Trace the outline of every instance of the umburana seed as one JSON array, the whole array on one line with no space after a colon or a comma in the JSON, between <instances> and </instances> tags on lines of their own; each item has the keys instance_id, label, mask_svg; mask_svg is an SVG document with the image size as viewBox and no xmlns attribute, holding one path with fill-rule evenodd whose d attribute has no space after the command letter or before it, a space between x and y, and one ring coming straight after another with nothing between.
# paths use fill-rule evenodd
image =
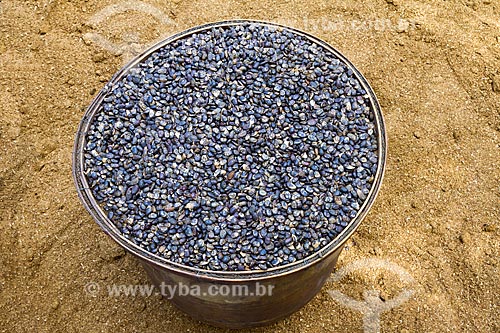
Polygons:
<instances>
[{"instance_id":1,"label":"umburana seed","mask_svg":"<svg viewBox=\"0 0 500 333\"><path fill-rule=\"evenodd\" d=\"M124 236L146 250L174 262L203 269L232 271L267 269L295 262L316 252L333 240L356 215L370 191L378 163L376 130L371 102L358 77L330 51L295 32L262 24L241 23L233 26L212 28L183 37L157 50L133 68L108 90L86 134L84 169L93 195Z\"/></svg>"}]
</instances>

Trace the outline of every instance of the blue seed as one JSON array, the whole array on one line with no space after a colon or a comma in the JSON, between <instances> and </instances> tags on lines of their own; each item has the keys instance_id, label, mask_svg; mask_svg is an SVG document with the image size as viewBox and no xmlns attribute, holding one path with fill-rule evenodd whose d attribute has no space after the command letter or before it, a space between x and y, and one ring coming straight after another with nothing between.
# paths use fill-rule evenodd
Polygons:
<instances>
[{"instance_id":1,"label":"blue seed","mask_svg":"<svg viewBox=\"0 0 500 333\"><path fill-rule=\"evenodd\" d=\"M102 91L103 99L90 123L83 148L84 170L92 194L109 218L125 236L144 249L178 264L213 270L247 270L266 269L298 261L318 251L349 225L370 193L378 163L378 143L372 103L362 82L350 68L334 54L292 31L256 24L242 23L231 27L209 28L179 39L156 50Z\"/></svg>"}]
</instances>

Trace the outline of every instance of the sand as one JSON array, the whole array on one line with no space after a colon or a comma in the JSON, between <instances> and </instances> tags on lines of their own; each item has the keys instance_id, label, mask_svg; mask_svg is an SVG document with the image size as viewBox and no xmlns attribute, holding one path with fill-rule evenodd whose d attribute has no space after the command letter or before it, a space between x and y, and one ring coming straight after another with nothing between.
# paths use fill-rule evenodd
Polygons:
<instances>
[{"instance_id":1,"label":"sand","mask_svg":"<svg viewBox=\"0 0 500 333\"><path fill-rule=\"evenodd\" d=\"M118 1L72 0L0 1L0 6L0 293L0 332L226 332L192 320L159 297L111 297L103 292L111 284L148 284L147 276L137 262L118 247L97 226L78 200L71 176L71 158L74 135L82 115L94 96L131 55L160 38L202 23L238 17L287 23L324 39L346 55L367 78L380 99L387 126L389 146L386 176L376 203L340 257L338 268L347 268L360 259L378 263L379 270L360 269L336 275L308 305L285 320L251 332L364 332L374 331L363 324L363 314L331 296L330 290L340 291L352 299L363 300L363 291L375 289L384 305L403 291L412 291L410 299L381 314L381 332L500 332L499 238L500 122L500 3L496 1L431 1L371 0L361 5L354 1L182 1L128 1L109 9L110 18L95 14ZM90 282L98 282L102 290L94 298L83 289ZM412 279L397 276L404 269ZM109 40L96 42L95 33ZM123 11L132 5L140 11ZM379 263L390 263L388 270Z\"/></svg>"}]
</instances>

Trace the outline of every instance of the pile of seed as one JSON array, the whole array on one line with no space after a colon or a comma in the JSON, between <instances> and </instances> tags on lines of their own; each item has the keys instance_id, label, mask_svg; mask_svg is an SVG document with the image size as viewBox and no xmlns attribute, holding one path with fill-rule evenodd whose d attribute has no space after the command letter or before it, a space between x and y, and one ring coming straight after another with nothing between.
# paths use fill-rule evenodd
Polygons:
<instances>
[{"instance_id":1,"label":"pile of seed","mask_svg":"<svg viewBox=\"0 0 500 333\"><path fill-rule=\"evenodd\" d=\"M146 250L177 263L202 269L236 271L266 269L295 262L316 252L333 240L356 215L370 190L377 167L377 143L373 113L367 93L351 70L328 50L293 32L263 25L241 24L236 26L213 28L182 38L157 50L109 88L89 128L84 149L86 177L95 198L124 236Z\"/></svg>"}]
</instances>

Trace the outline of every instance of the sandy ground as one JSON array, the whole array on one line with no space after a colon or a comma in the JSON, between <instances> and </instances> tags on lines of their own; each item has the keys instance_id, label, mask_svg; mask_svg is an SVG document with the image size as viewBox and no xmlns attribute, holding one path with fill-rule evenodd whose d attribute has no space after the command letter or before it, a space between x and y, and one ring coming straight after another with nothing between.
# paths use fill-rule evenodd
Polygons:
<instances>
[{"instance_id":1,"label":"sandy ground","mask_svg":"<svg viewBox=\"0 0 500 333\"><path fill-rule=\"evenodd\" d=\"M411 299L381 314L381 332L500 332L499 238L500 122L500 1L435 1L371 0L360 6L357 1L246 1L198 0L146 1L159 10L147 14L149 6L130 0L140 11L123 11L127 6L110 7L109 18L95 14L118 1L72 0L16 1L0 0L0 106L0 332L224 332L190 319L160 297L111 297L102 292L94 298L84 291L86 284L95 280L103 289L112 284L148 284L143 269L105 236L80 204L71 178L71 155L75 131L87 105L128 56L158 38L206 22L235 18L249 18L287 23L326 40L350 58L371 83L383 107L389 139L389 153L385 180L375 205L342 254L338 267L347 267L359 259L379 259L405 269L414 280L402 281L397 269L352 271L337 282L331 282L304 308L287 319L252 332L363 332L363 315L330 296L329 290L337 290L354 299L362 300L363 290L380 290L380 299L387 302L405 290L413 290ZM98 34L109 42L97 42L91 33Z\"/></svg>"}]
</instances>

